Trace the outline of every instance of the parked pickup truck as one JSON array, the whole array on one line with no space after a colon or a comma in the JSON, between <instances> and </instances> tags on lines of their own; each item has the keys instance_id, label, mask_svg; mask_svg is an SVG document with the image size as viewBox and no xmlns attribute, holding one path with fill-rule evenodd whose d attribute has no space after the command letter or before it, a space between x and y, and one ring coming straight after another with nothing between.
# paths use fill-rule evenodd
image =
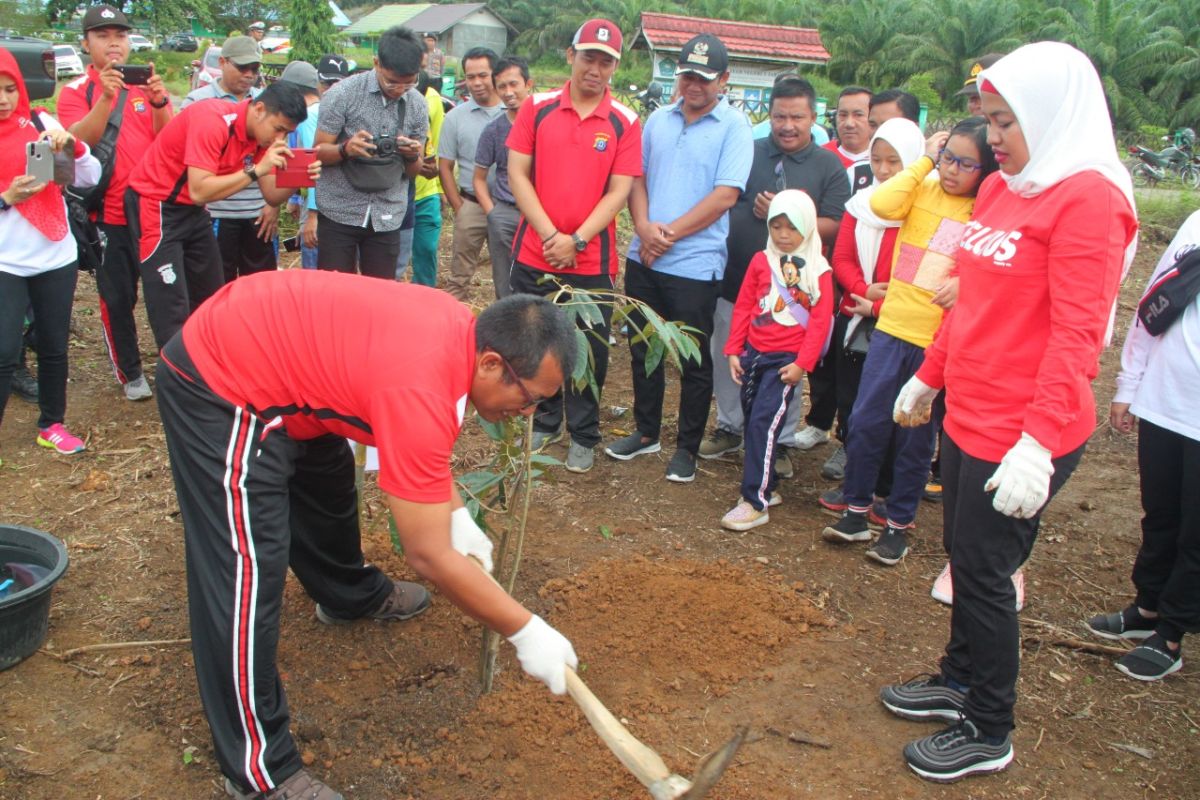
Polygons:
<instances>
[{"instance_id":1,"label":"parked pickup truck","mask_svg":"<svg viewBox=\"0 0 1200 800\"><path fill-rule=\"evenodd\" d=\"M17 35L10 31L0 30L0 45L12 53L19 66L31 100L40 100L53 97L56 87L56 60L53 43L40 39Z\"/></svg>"}]
</instances>

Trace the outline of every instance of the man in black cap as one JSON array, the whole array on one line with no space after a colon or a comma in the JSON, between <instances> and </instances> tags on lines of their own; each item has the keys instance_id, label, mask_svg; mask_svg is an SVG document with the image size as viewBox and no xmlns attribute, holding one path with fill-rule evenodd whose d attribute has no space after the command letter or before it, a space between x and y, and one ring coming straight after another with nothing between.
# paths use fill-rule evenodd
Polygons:
<instances>
[{"instance_id":1,"label":"man in black cap","mask_svg":"<svg viewBox=\"0 0 1200 800\"><path fill-rule=\"evenodd\" d=\"M114 372L127 399L136 401L151 398L151 389L143 372L134 313L138 293L139 261L122 202L131 172L174 113L166 85L150 63L151 76L145 85L128 85L120 68L128 62L130 50L128 18L117 8L107 4L90 6L82 19L83 49L92 59L84 75L63 86L58 99L57 112L61 123L92 148L96 148L111 124L117 130L110 179L98 198L93 217L107 238L103 259L96 273L105 341Z\"/></svg>"},{"instance_id":2,"label":"man in black cap","mask_svg":"<svg viewBox=\"0 0 1200 800\"><path fill-rule=\"evenodd\" d=\"M978 75L985 69L990 67L1003 57L1003 54L992 53L983 56L973 62L961 89L957 92L955 96L965 96L967 100L968 112L971 116L980 116L982 112L980 94L976 84Z\"/></svg>"},{"instance_id":3,"label":"man in black cap","mask_svg":"<svg viewBox=\"0 0 1200 800\"><path fill-rule=\"evenodd\" d=\"M645 175L636 179L628 203L636 231L626 261L625 290L629 296L643 301L664 318L683 322L697 331L701 362L687 362L682 367L676 451L669 463L665 478L677 482L692 482L713 390L712 361L708 341L727 259L728 213L745 188L754 152L753 134L744 114L730 106L722 91L729 75L727 49L718 37L702 33L683 46L676 71L679 100L655 112L647 121L642 140ZM665 363L646 374L647 344L631 343L636 431L604 448L607 455L623 461L658 450L665 385Z\"/></svg>"}]
</instances>

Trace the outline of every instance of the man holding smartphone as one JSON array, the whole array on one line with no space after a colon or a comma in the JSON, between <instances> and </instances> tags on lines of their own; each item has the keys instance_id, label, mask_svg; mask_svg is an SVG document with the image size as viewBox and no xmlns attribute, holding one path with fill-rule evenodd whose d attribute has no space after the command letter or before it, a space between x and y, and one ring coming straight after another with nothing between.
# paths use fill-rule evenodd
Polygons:
<instances>
[{"instance_id":1,"label":"man holding smartphone","mask_svg":"<svg viewBox=\"0 0 1200 800\"><path fill-rule=\"evenodd\" d=\"M138 296L139 262L122 203L132 170L174 113L163 78L155 73L153 64L147 65L149 76L144 84L132 85L121 74L130 54L129 22L122 12L111 5L95 5L86 10L82 23L84 51L93 59L84 75L64 85L59 95L57 109L60 122L74 135L93 148L99 143L117 108L117 98L123 94L125 99L111 165L105 165L111 177L94 217L107 239L103 260L96 272L102 323L108 352L116 376L127 399L135 401L151 398L151 389L143 372L133 311Z\"/></svg>"}]
</instances>

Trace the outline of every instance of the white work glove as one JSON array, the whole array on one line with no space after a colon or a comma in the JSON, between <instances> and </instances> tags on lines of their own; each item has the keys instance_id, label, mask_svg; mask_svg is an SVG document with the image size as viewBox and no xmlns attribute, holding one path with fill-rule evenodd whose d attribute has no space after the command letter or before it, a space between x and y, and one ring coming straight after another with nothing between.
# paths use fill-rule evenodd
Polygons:
<instances>
[{"instance_id":1,"label":"white work glove","mask_svg":"<svg viewBox=\"0 0 1200 800\"><path fill-rule=\"evenodd\" d=\"M1032 518L1045 504L1049 496L1051 476L1054 472L1051 452L1026 433L1022 433L1020 439L1004 456L998 468L985 484L985 491L995 490L993 508L1004 515L1021 519Z\"/></svg>"},{"instance_id":2,"label":"white work glove","mask_svg":"<svg viewBox=\"0 0 1200 800\"><path fill-rule=\"evenodd\" d=\"M930 421L932 404L939 391L927 385L914 375L901 389L896 399L893 410L893 418L895 422L903 427L917 427Z\"/></svg>"},{"instance_id":3,"label":"white work glove","mask_svg":"<svg viewBox=\"0 0 1200 800\"><path fill-rule=\"evenodd\" d=\"M493 548L492 542L474 521L466 507L460 507L451 513L451 543L453 549L464 556L476 558L487 572L491 573L493 569L493 561L491 555Z\"/></svg>"},{"instance_id":4,"label":"white work glove","mask_svg":"<svg viewBox=\"0 0 1200 800\"><path fill-rule=\"evenodd\" d=\"M529 622L508 639L516 648L518 658L524 670L530 675L546 683L554 694L563 695L566 690L565 667L577 668L578 660L572 645L566 638L537 615L533 615Z\"/></svg>"}]
</instances>

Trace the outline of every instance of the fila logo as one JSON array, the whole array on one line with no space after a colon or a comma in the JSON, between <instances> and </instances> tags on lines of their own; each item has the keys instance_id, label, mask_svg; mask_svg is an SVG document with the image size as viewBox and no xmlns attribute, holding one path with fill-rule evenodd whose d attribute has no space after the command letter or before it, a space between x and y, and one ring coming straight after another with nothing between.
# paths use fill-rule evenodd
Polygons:
<instances>
[{"instance_id":1,"label":"fila logo","mask_svg":"<svg viewBox=\"0 0 1200 800\"><path fill-rule=\"evenodd\" d=\"M1008 266L1017 253L1016 243L1022 236L1020 231L1009 231L997 230L974 221L966 223L966 231L960 244L961 248L978 256L993 259L995 266Z\"/></svg>"},{"instance_id":2,"label":"fila logo","mask_svg":"<svg viewBox=\"0 0 1200 800\"><path fill-rule=\"evenodd\" d=\"M1164 311L1170 306L1170 301L1166 296L1161 296L1155 300L1151 300L1143 306L1144 310L1143 316L1147 322L1151 321Z\"/></svg>"}]
</instances>

